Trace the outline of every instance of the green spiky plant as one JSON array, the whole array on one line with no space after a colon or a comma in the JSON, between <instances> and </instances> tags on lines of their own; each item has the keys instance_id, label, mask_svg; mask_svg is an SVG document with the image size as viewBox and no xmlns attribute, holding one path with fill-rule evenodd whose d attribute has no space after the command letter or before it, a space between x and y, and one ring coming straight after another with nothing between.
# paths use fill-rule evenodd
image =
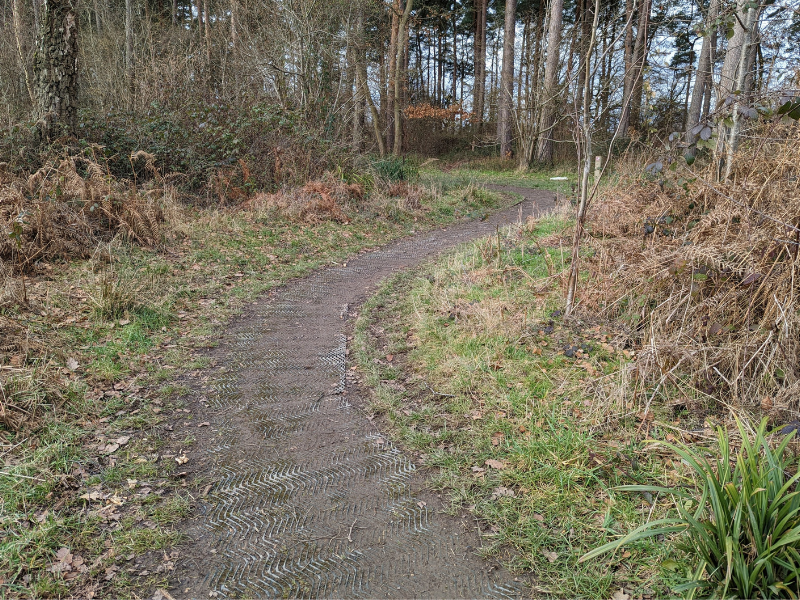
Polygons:
<instances>
[{"instance_id":1,"label":"green spiky plant","mask_svg":"<svg viewBox=\"0 0 800 600\"><path fill-rule=\"evenodd\" d=\"M691 598L697 595L727 598L798 598L800 594L800 493L796 485L799 477L796 458L786 451L794 434L787 435L774 449L770 447L766 419L762 420L752 438L737 418L737 426L741 435L741 449L733 455L726 430L718 428L717 457L712 460L683 444L668 444L692 470L697 482L697 491L638 485L620 486L617 491L667 493L681 500L675 503L679 517L661 519L643 525L622 538L599 547L580 558L582 562L646 538L661 535L678 534L677 547L686 552L693 564L689 581L674 588Z\"/></svg>"}]
</instances>

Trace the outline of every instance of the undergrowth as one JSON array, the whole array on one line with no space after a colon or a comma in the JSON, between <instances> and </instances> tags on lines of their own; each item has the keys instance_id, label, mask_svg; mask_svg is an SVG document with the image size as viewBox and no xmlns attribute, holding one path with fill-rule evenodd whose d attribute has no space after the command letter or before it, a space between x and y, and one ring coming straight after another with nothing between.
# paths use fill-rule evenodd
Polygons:
<instances>
[{"instance_id":1,"label":"undergrowth","mask_svg":"<svg viewBox=\"0 0 800 600\"><path fill-rule=\"evenodd\" d=\"M580 290L583 312L596 312L626 321L632 343L641 347L628 394L687 410L699 416L727 411L728 407L766 412L776 421L794 420L800 413L798 402L800 387L800 315L797 300L800 290L798 247L800 243L800 181L797 158L800 147L800 129L795 125L777 125L764 132L764 138L746 144L736 157L730 182L714 183L715 164L701 160L688 168L682 159L622 175L615 187L607 189L596 201L588 222L589 246L594 250L589 283Z\"/></svg>"}]
</instances>

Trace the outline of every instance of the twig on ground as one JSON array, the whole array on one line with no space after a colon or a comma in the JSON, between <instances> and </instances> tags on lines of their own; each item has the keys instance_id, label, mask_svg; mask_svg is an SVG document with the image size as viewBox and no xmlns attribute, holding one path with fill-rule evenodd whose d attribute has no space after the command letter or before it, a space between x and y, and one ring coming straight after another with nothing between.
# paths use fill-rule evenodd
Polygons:
<instances>
[{"instance_id":1,"label":"twig on ground","mask_svg":"<svg viewBox=\"0 0 800 600\"><path fill-rule=\"evenodd\" d=\"M452 398L456 397L455 395L442 393L436 391L432 388L425 381L425 386L427 387L430 392L437 396L444 397L448 397Z\"/></svg>"},{"instance_id":2,"label":"twig on ground","mask_svg":"<svg viewBox=\"0 0 800 600\"><path fill-rule=\"evenodd\" d=\"M352 543L353 541L351 536L353 531L353 529L357 521L357 520L358 519L354 520L350 527L347 538L348 540L348 542Z\"/></svg>"},{"instance_id":3,"label":"twig on ground","mask_svg":"<svg viewBox=\"0 0 800 600\"><path fill-rule=\"evenodd\" d=\"M17 477L31 480L40 481L44 482L45 480L41 478L32 476L28 476L20 474L6 472L4 471L0 471L0 475L12 477Z\"/></svg>"}]
</instances>

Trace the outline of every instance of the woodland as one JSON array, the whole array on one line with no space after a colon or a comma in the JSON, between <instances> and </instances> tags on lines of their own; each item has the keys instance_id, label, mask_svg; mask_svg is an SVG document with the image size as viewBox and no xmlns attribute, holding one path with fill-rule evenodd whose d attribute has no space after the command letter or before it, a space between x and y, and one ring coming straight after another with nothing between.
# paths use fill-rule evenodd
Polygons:
<instances>
[{"instance_id":1,"label":"woodland","mask_svg":"<svg viewBox=\"0 0 800 600\"><path fill-rule=\"evenodd\" d=\"M14 597L139 596L164 591L185 539L180 528L207 482L174 475L195 440L153 430L190 406L182 375L209 367L202 353L245 305L290 280L392 240L465 219L482 219L514 198L487 188L500 185L553 190L559 198L554 215L522 225L517 236L480 242L457 276L443 269L431 286L411 284L409 294L432 304L430 322L396 299L396 309L428 344L459 344L500 326L456 302L467 274L508 299L497 315L515 314L488 364L492 382L448 391L440 397L492 396L526 383L531 364L550 375L546 397L560 426L587 435L578 458L549 454L590 466L555 495L573 508L572 487L598 512L601 527L579 519L559 551L520 525L549 518L533 499L527 509L519 490L501 499L507 512L479 508L512 487L510 470L477 480L472 472L488 452L515 451L511 441L554 417L497 408L509 432L492 422L483 433L453 426L465 463L436 462L440 433L418 448L401 399L372 406L391 434L432 459L453 499L499 536L490 548L513 547L522 557L509 568L540 575L545 595L638 598L680 594L719 597L797 597L800 593L800 497L795 433L800 424L800 6L794 0L162 0L4 0L0 9L0 463L0 587ZM367 348L364 375L377 389L386 382ZM627 511L622 494L645 494L647 506ZM433 365L437 362L422 350L409 351L409 363ZM443 314L455 324L445 334L429 325ZM631 560L607 572L608 553ZM363 333L363 344L392 344ZM441 370L442 387L459 379ZM516 489L535 490L521 474ZM535 308L543 326L525 321ZM375 307L371 318L393 320Z\"/></svg>"}]
</instances>

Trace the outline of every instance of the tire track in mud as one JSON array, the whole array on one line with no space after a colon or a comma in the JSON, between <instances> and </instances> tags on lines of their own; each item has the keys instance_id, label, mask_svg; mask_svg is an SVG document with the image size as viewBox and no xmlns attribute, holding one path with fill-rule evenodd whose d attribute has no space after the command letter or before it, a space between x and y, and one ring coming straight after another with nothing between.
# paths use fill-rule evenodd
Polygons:
<instances>
[{"instance_id":1,"label":"tire track in mud","mask_svg":"<svg viewBox=\"0 0 800 600\"><path fill-rule=\"evenodd\" d=\"M207 477L213 485L185 530L192 541L182 549L183 560L171 581L174 597L347 597L504 598L525 595L524 582L475 555L480 540L472 523L440 514L441 503L425 486L412 461L383 436L355 407L362 403L358 389L346 384L346 318L377 284L396 271L409 268L465 242L494 232L497 226L548 210L555 204L553 192L503 186L485 186L522 195L524 202L479 221L460 223L443 230L420 234L353 258L340 267L327 269L290 283L257 302L230 326L212 355L225 367L209 385L206 408L196 407L211 424L198 443L204 467L194 475Z\"/></svg>"}]
</instances>

